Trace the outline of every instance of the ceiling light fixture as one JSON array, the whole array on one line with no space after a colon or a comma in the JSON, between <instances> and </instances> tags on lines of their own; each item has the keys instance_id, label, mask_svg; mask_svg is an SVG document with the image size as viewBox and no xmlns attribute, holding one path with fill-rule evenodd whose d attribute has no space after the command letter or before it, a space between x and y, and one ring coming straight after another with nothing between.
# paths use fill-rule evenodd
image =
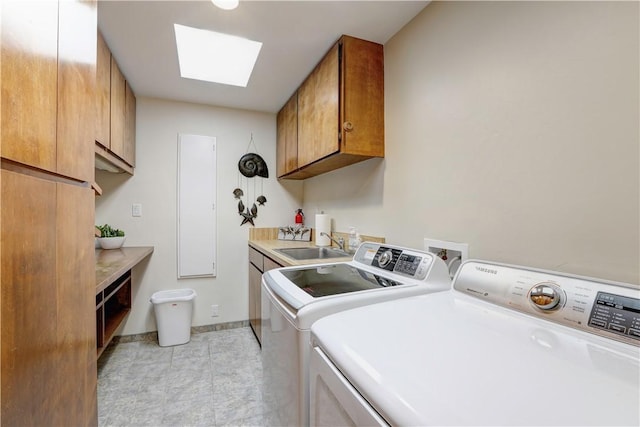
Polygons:
<instances>
[{"instance_id":1,"label":"ceiling light fixture","mask_svg":"<svg viewBox=\"0 0 640 427\"><path fill-rule=\"evenodd\" d=\"M211 0L214 5L222 9L227 10L232 10L238 7L239 4L239 0Z\"/></svg>"},{"instance_id":2,"label":"ceiling light fixture","mask_svg":"<svg viewBox=\"0 0 640 427\"><path fill-rule=\"evenodd\" d=\"M261 48L262 43L231 35L174 24L178 58L181 77L237 86L246 87Z\"/></svg>"}]
</instances>

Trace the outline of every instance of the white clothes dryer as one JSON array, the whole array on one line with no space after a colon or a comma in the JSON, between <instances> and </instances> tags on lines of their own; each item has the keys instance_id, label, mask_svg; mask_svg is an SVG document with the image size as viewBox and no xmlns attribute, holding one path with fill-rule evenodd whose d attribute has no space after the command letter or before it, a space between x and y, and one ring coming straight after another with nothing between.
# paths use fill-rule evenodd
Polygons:
<instances>
[{"instance_id":1,"label":"white clothes dryer","mask_svg":"<svg viewBox=\"0 0 640 427\"><path fill-rule=\"evenodd\" d=\"M456 275L451 290L426 297L420 296L358 308L323 318L312 326L312 349L310 364L310 424L314 426L358 425L428 426L433 425L640 425L640 288L636 285L612 282L535 269L473 260L463 263Z\"/></svg>"},{"instance_id":2,"label":"white clothes dryer","mask_svg":"<svg viewBox=\"0 0 640 427\"><path fill-rule=\"evenodd\" d=\"M310 329L314 322L325 316L352 308L400 298L449 290L451 283L447 267L441 259L430 253L384 244L365 242L358 249L352 261L346 262L296 267L287 267L265 272L262 279L262 346L264 419L267 426L304 426L309 424L309 397L308 370L310 347Z\"/></svg>"}]
</instances>

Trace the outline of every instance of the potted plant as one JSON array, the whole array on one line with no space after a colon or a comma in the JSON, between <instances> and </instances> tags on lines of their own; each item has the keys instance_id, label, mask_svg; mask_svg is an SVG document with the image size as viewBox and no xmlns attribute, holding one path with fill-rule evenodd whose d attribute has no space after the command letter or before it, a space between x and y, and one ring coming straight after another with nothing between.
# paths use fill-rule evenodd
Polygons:
<instances>
[{"instance_id":1,"label":"potted plant","mask_svg":"<svg viewBox=\"0 0 640 427\"><path fill-rule=\"evenodd\" d=\"M125 240L125 234L123 230L116 229L112 228L109 224L105 224L101 226L96 226L96 228L100 230L100 236L98 239L100 246L104 249L115 249L120 248L123 244Z\"/></svg>"}]
</instances>

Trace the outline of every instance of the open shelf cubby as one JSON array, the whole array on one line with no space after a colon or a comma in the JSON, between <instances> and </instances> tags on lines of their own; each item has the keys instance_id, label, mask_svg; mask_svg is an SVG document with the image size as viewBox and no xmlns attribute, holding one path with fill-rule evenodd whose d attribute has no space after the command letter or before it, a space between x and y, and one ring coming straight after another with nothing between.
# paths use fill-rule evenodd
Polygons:
<instances>
[{"instance_id":1,"label":"open shelf cubby","mask_svg":"<svg viewBox=\"0 0 640 427\"><path fill-rule=\"evenodd\" d=\"M116 331L123 321L131 309L131 271L129 270L110 285L96 295L96 309L97 355L99 357L112 339Z\"/></svg>"}]
</instances>

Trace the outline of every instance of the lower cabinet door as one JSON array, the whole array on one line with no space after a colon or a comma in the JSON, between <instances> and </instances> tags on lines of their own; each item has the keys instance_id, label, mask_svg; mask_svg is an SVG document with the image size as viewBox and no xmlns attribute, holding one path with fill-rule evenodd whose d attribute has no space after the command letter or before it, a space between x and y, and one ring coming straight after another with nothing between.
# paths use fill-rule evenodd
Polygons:
<instances>
[{"instance_id":1,"label":"lower cabinet door","mask_svg":"<svg viewBox=\"0 0 640 427\"><path fill-rule=\"evenodd\" d=\"M1 414L3 425L97 425L97 384L95 346L95 266L93 236L93 194L90 188L59 183L3 169L1 176L0 206L1 236L1 354Z\"/></svg>"},{"instance_id":2,"label":"lower cabinet door","mask_svg":"<svg viewBox=\"0 0 640 427\"><path fill-rule=\"evenodd\" d=\"M56 215L56 183L13 172L2 170L1 179L1 250L1 354L1 396L2 422L6 425L50 425L56 408L53 397L57 392L57 347L56 309L59 300L56 290L56 233L54 220Z\"/></svg>"},{"instance_id":3,"label":"lower cabinet door","mask_svg":"<svg viewBox=\"0 0 640 427\"><path fill-rule=\"evenodd\" d=\"M256 267L253 264L249 263L249 322L259 343L261 343L261 298L260 291L262 272Z\"/></svg>"},{"instance_id":4,"label":"lower cabinet door","mask_svg":"<svg viewBox=\"0 0 640 427\"><path fill-rule=\"evenodd\" d=\"M65 408L51 419L51 425L95 425L97 421L97 393L95 291L95 266L94 211L95 197L91 188L57 183L56 234L57 293L58 297L56 342L58 358L56 362L57 371L50 374L56 376L56 393L51 393L51 397L57 396L56 408Z\"/></svg>"}]
</instances>

